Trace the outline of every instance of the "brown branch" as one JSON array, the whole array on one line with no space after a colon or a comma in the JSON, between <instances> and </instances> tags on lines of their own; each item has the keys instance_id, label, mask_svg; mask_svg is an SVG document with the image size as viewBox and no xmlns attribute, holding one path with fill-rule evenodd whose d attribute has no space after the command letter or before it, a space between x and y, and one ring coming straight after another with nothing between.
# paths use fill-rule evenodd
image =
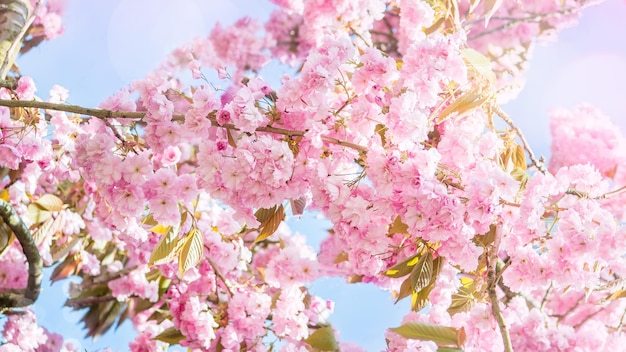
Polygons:
<instances>
[{"instance_id":1,"label":"brown branch","mask_svg":"<svg viewBox=\"0 0 626 352\"><path fill-rule=\"evenodd\" d=\"M504 120L517 135L520 139L526 152L527 152L532 163L541 173L546 174L547 170L544 165L542 161L537 160L533 152L525 138L522 132L513 122L509 115L504 112L498 105L492 106L493 111Z\"/></svg>"},{"instance_id":2,"label":"brown branch","mask_svg":"<svg viewBox=\"0 0 626 352\"><path fill-rule=\"evenodd\" d=\"M99 109L87 108L75 105L58 104L33 100L0 100L0 106L30 108L35 108L66 112L96 117L101 119L110 118L117 118L140 119L144 117L146 113L144 112L133 112L115 111Z\"/></svg>"},{"instance_id":3,"label":"brown branch","mask_svg":"<svg viewBox=\"0 0 626 352\"><path fill-rule=\"evenodd\" d=\"M598 200L602 199L606 199L611 197L616 196L626 191L626 186L623 186L617 189L606 193L600 196L593 198Z\"/></svg>"},{"instance_id":4,"label":"brown branch","mask_svg":"<svg viewBox=\"0 0 626 352\"><path fill-rule=\"evenodd\" d=\"M65 306L74 308L76 310L91 306L94 304L99 303L107 302L117 300L116 296L110 295L103 295L105 296L89 297L78 299L69 299L65 302Z\"/></svg>"},{"instance_id":5,"label":"brown branch","mask_svg":"<svg viewBox=\"0 0 626 352\"><path fill-rule=\"evenodd\" d=\"M551 281L550 284L548 288L547 288L545 293L542 299L539 309L540 311L542 310L544 306L547 301L548 296L553 286Z\"/></svg>"},{"instance_id":6,"label":"brown branch","mask_svg":"<svg viewBox=\"0 0 626 352\"><path fill-rule=\"evenodd\" d=\"M119 278L130 273L131 272L137 269L137 266L131 266L133 267L128 267L112 273L106 273L97 277L86 279L85 278L81 284L83 289L94 286L103 284L107 284L108 282Z\"/></svg>"},{"instance_id":7,"label":"brown branch","mask_svg":"<svg viewBox=\"0 0 626 352\"><path fill-rule=\"evenodd\" d=\"M66 112L95 117L101 119L115 118L132 119L142 119L146 114L146 112L135 112L119 111L89 108L75 105L58 104L33 100L29 101L25 100L4 100L0 99L0 106L30 108L35 108ZM291 137L296 136L304 136L306 131L291 130L268 126L261 126L256 129L256 132L263 132L283 135ZM331 137L321 135L321 139L329 143L338 145L363 152L367 152L367 148L357 144ZM218 124L215 118L208 117L214 127L225 128L240 131L234 124ZM184 121L184 114L174 114L173 119L177 121Z\"/></svg>"},{"instance_id":8,"label":"brown branch","mask_svg":"<svg viewBox=\"0 0 626 352\"><path fill-rule=\"evenodd\" d=\"M576 330L580 328L580 326L581 326L590 319L594 317L596 315L604 310L603 308L600 308L594 312L587 315L584 319L573 326L574 329Z\"/></svg>"},{"instance_id":9,"label":"brown branch","mask_svg":"<svg viewBox=\"0 0 626 352\"><path fill-rule=\"evenodd\" d=\"M21 245L29 266L27 286L25 289L15 290L0 291L0 309L24 307L31 305L36 301L41 291L42 271L42 260L36 245L30 231L11 205L2 199L0 199L0 216L3 220L11 229Z\"/></svg>"},{"instance_id":10,"label":"brown branch","mask_svg":"<svg viewBox=\"0 0 626 352\"><path fill-rule=\"evenodd\" d=\"M622 330L621 329L623 325L624 321L624 320L626 317L626 310L624 310L624 312L621 317L618 326L613 329L616 331Z\"/></svg>"},{"instance_id":11,"label":"brown branch","mask_svg":"<svg viewBox=\"0 0 626 352\"><path fill-rule=\"evenodd\" d=\"M228 292L231 297L233 296L233 293L230 287L225 278L220 271L216 264L210 257L206 257L213 270L215 274L224 284Z\"/></svg>"},{"instance_id":12,"label":"brown branch","mask_svg":"<svg viewBox=\"0 0 626 352\"><path fill-rule=\"evenodd\" d=\"M497 272L498 258L498 254L501 238L496 231L496 234L493 245L488 254L488 274L487 272L488 284L487 290L491 303L492 313L498 324L502 337L505 352L513 352L510 336L506 322L503 317L502 312L499 306L499 301L496 290L498 286L499 277Z\"/></svg>"},{"instance_id":13,"label":"brown branch","mask_svg":"<svg viewBox=\"0 0 626 352\"><path fill-rule=\"evenodd\" d=\"M565 194L572 195L582 199L586 199L601 200L610 198L618 195L622 193L626 192L626 186L622 186L622 187L595 197L591 197L588 193L579 191L573 187L569 187L565 192Z\"/></svg>"},{"instance_id":14,"label":"brown branch","mask_svg":"<svg viewBox=\"0 0 626 352\"><path fill-rule=\"evenodd\" d=\"M0 79L0 87L5 88L10 90L14 90L17 89L17 81L13 79Z\"/></svg>"}]
</instances>

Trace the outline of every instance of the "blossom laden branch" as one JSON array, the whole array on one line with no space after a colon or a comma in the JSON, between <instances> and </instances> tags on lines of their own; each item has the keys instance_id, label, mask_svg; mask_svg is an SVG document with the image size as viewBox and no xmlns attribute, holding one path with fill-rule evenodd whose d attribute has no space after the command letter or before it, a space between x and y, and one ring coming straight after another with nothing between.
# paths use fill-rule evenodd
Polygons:
<instances>
[{"instance_id":1,"label":"blossom laden branch","mask_svg":"<svg viewBox=\"0 0 626 352\"><path fill-rule=\"evenodd\" d=\"M19 242L26 257L29 266L28 275L27 288L19 290L0 291L0 311L5 309L12 308L26 307L34 303L37 299L41 291L42 271L43 262L36 244L29 229L10 204L2 199L0 199L0 216L13 232Z\"/></svg>"},{"instance_id":2,"label":"blossom laden branch","mask_svg":"<svg viewBox=\"0 0 626 352\"><path fill-rule=\"evenodd\" d=\"M145 112L132 112L87 108L81 106L75 105L60 104L33 100L0 100L0 106L3 106L17 108L35 108L59 111L91 116L102 119L111 118L140 119L145 116Z\"/></svg>"},{"instance_id":3,"label":"blossom laden branch","mask_svg":"<svg viewBox=\"0 0 626 352\"><path fill-rule=\"evenodd\" d=\"M90 108L74 105L61 104L31 100L6 100L0 99L0 106L4 106L14 108L34 108L58 111L90 116L105 120L111 118L134 119L141 119L146 116L146 112L140 112L120 111ZM304 136L306 131L291 130L279 128L271 126L261 126L255 129L258 132L263 132L283 135L291 137ZM357 144L331 137L321 135L321 139L329 143L338 145L362 152L367 152L367 148ZM232 124L220 124L213 118L209 116L211 122L214 127L224 128L239 131L240 129ZM180 114L174 114L173 119L177 121L184 121L184 115Z\"/></svg>"}]
</instances>

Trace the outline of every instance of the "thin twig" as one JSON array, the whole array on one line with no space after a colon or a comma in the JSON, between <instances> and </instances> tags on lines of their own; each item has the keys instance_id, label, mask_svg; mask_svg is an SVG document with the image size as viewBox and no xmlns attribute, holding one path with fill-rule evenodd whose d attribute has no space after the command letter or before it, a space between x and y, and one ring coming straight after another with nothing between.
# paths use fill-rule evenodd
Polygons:
<instances>
[{"instance_id":1,"label":"thin twig","mask_svg":"<svg viewBox=\"0 0 626 352\"><path fill-rule=\"evenodd\" d=\"M108 119L102 119L106 126L110 128L115 137L122 143L125 144L126 142L126 141L119 133L116 128L112 125Z\"/></svg>"},{"instance_id":2,"label":"thin twig","mask_svg":"<svg viewBox=\"0 0 626 352\"><path fill-rule=\"evenodd\" d=\"M592 313L587 315L584 319L573 326L574 329L576 330L591 318L593 317L604 310L603 308L599 308L599 309Z\"/></svg>"},{"instance_id":3,"label":"thin twig","mask_svg":"<svg viewBox=\"0 0 626 352\"><path fill-rule=\"evenodd\" d=\"M557 318L557 319L559 322L563 320L565 318L577 308L579 307L579 303L583 301L584 298L585 300L585 294L582 294L580 298L572 305L570 307L567 311L562 314L554 314L553 317Z\"/></svg>"},{"instance_id":4,"label":"thin twig","mask_svg":"<svg viewBox=\"0 0 626 352\"><path fill-rule=\"evenodd\" d=\"M228 292L231 297L233 296L233 293L230 287L225 278L219 269L216 264L211 258L207 256L207 259L213 269L215 274L224 284Z\"/></svg>"},{"instance_id":5,"label":"thin twig","mask_svg":"<svg viewBox=\"0 0 626 352\"><path fill-rule=\"evenodd\" d=\"M83 289L97 285L106 284L110 281L117 279L128 274L133 271L137 269L137 266L131 266L133 267L128 267L112 273L106 273L97 277L94 277L92 281L86 280L81 284Z\"/></svg>"},{"instance_id":6,"label":"thin twig","mask_svg":"<svg viewBox=\"0 0 626 352\"><path fill-rule=\"evenodd\" d=\"M507 303L511 301L511 299L518 295L518 294L514 292L500 280L498 282L498 287L502 290L504 294L506 299L505 303Z\"/></svg>"},{"instance_id":7,"label":"thin twig","mask_svg":"<svg viewBox=\"0 0 626 352\"><path fill-rule=\"evenodd\" d=\"M520 129L515 125L509 115L504 112L499 106L493 105L492 107L493 111L504 120L517 135L520 139L526 152L527 152L532 163L541 173L546 174L547 170L544 165L542 161L537 160L533 152Z\"/></svg>"},{"instance_id":8,"label":"thin twig","mask_svg":"<svg viewBox=\"0 0 626 352\"><path fill-rule=\"evenodd\" d=\"M545 293L542 299L539 309L541 311L543 308L547 300L547 298L553 286L551 281L550 284L548 288L547 288Z\"/></svg>"},{"instance_id":9,"label":"thin twig","mask_svg":"<svg viewBox=\"0 0 626 352\"><path fill-rule=\"evenodd\" d=\"M622 186L622 187L595 197L591 197L588 193L580 191L570 186L565 192L565 194L572 195L577 196L575 197L586 199L601 200L613 197L625 192L626 192L626 186Z\"/></svg>"},{"instance_id":10,"label":"thin twig","mask_svg":"<svg viewBox=\"0 0 626 352\"><path fill-rule=\"evenodd\" d=\"M624 310L624 312L621 317L620 320L619 325L614 329L617 331L621 330L622 326L623 326L624 320L626 317L626 310Z\"/></svg>"},{"instance_id":11,"label":"thin twig","mask_svg":"<svg viewBox=\"0 0 626 352\"><path fill-rule=\"evenodd\" d=\"M579 11L594 3L592 2L585 2L579 7L572 7L561 10L548 13L542 13L529 16L525 17L516 18L508 17L492 17L491 19L492 21L496 20L509 21L497 27L484 31L473 36L468 36L468 41L472 40L503 30L510 28L518 24L526 22L534 22L538 21L547 17L561 15L566 15ZM482 17L468 23L469 25L473 25L475 23L485 21Z\"/></svg>"},{"instance_id":12,"label":"thin twig","mask_svg":"<svg viewBox=\"0 0 626 352\"><path fill-rule=\"evenodd\" d=\"M606 199L611 197L616 196L626 191L626 186L623 186L617 189L606 193L600 196L593 198L598 200L602 199Z\"/></svg>"}]
</instances>

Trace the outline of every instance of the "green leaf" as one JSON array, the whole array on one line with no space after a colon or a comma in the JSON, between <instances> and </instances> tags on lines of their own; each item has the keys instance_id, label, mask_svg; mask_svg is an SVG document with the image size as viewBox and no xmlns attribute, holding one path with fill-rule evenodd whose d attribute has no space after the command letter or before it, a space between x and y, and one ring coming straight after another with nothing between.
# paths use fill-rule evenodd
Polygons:
<instances>
[{"instance_id":1,"label":"green leaf","mask_svg":"<svg viewBox=\"0 0 626 352\"><path fill-rule=\"evenodd\" d=\"M483 16L485 19L485 27L487 27L490 19L498 10L503 3L503 0L484 0L483 3Z\"/></svg>"},{"instance_id":2,"label":"green leaf","mask_svg":"<svg viewBox=\"0 0 626 352\"><path fill-rule=\"evenodd\" d=\"M99 285L83 288L79 291L77 295L70 298L69 301L83 299L93 297L99 297L111 293L111 291L107 285L103 284L104 285Z\"/></svg>"},{"instance_id":3,"label":"green leaf","mask_svg":"<svg viewBox=\"0 0 626 352\"><path fill-rule=\"evenodd\" d=\"M468 64L475 69L476 72L485 77L493 84L496 79L495 74L492 69L492 65L490 60L485 56L481 53L473 49L469 48L466 48L459 51L463 57Z\"/></svg>"},{"instance_id":4,"label":"green leaf","mask_svg":"<svg viewBox=\"0 0 626 352\"><path fill-rule=\"evenodd\" d=\"M439 256L433 260L433 269L432 273L431 282L435 282L445 262L445 258L441 256Z\"/></svg>"},{"instance_id":5,"label":"green leaf","mask_svg":"<svg viewBox=\"0 0 626 352\"><path fill-rule=\"evenodd\" d=\"M433 341L439 346L455 346L459 347L463 345L465 338L464 328L459 329L451 327L425 323L415 322L411 322L402 325L396 328L391 328L390 330L408 339L413 339L425 341Z\"/></svg>"},{"instance_id":6,"label":"green leaf","mask_svg":"<svg viewBox=\"0 0 626 352\"><path fill-rule=\"evenodd\" d=\"M266 221L261 224L261 230L259 234L255 240L255 243L262 241L266 239L272 235L278 228L285 216L284 209L281 203L276 210Z\"/></svg>"},{"instance_id":7,"label":"green leaf","mask_svg":"<svg viewBox=\"0 0 626 352\"><path fill-rule=\"evenodd\" d=\"M410 295L414 292L413 288L411 285L410 278L406 278L401 285L398 295L398 296L394 304L396 304L401 300Z\"/></svg>"},{"instance_id":8,"label":"green leaf","mask_svg":"<svg viewBox=\"0 0 626 352\"><path fill-rule=\"evenodd\" d=\"M202 257L204 246L204 238L202 232L194 227L186 237L183 245L179 255L179 272L183 275L190 268L195 267Z\"/></svg>"},{"instance_id":9,"label":"green leaf","mask_svg":"<svg viewBox=\"0 0 626 352\"><path fill-rule=\"evenodd\" d=\"M490 228L490 229L487 233L479 235L475 235L473 239L473 242L477 245L481 247L485 248L494 242L496 231L496 226L492 224L491 223Z\"/></svg>"},{"instance_id":10,"label":"green leaf","mask_svg":"<svg viewBox=\"0 0 626 352\"><path fill-rule=\"evenodd\" d=\"M292 212L292 215L296 216L298 215L302 215L306 206L306 199L304 196L296 199L290 199L291 208Z\"/></svg>"},{"instance_id":11,"label":"green leaf","mask_svg":"<svg viewBox=\"0 0 626 352\"><path fill-rule=\"evenodd\" d=\"M72 255L67 256L64 261L59 264L54 268L53 272L50 277L51 282L55 282L59 280L64 279L72 275L75 275L78 271L79 264L83 261L81 261L80 253L78 251Z\"/></svg>"},{"instance_id":12,"label":"green leaf","mask_svg":"<svg viewBox=\"0 0 626 352\"><path fill-rule=\"evenodd\" d=\"M447 312L451 315L461 312L469 311L472 308L476 301L474 294L476 288L476 284L474 280L468 279L462 279L462 285L456 293L452 294L452 302Z\"/></svg>"},{"instance_id":13,"label":"green leaf","mask_svg":"<svg viewBox=\"0 0 626 352\"><path fill-rule=\"evenodd\" d=\"M166 343L173 344L178 344L181 340L185 338L185 337L180 331L173 327L170 327L162 332L156 336L152 338L154 340L158 340Z\"/></svg>"},{"instance_id":14,"label":"green leaf","mask_svg":"<svg viewBox=\"0 0 626 352\"><path fill-rule=\"evenodd\" d=\"M65 257L78 242L82 240L82 238L80 237L73 237L72 239L68 241L61 245L52 247L50 250L53 262L56 262Z\"/></svg>"},{"instance_id":15,"label":"green leaf","mask_svg":"<svg viewBox=\"0 0 626 352\"><path fill-rule=\"evenodd\" d=\"M518 144L516 144L513 151L512 156L512 160L515 167L520 169L525 171L527 167L525 155L525 152L522 146Z\"/></svg>"},{"instance_id":16,"label":"green leaf","mask_svg":"<svg viewBox=\"0 0 626 352\"><path fill-rule=\"evenodd\" d=\"M522 168L516 167L510 173L513 178L517 181L520 182L520 190L525 190L526 186L527 183L530 178L530 177L525 170L525 166L523 170Z\"/></svg>"},{"instance_id":17,"label":"green leaf","mask_svg":"<svg viewBox=\"0 0 626 352\"><path fill-rule=\"evenodd\" d=\"M436 279L439 274L444 263L445 257L439 256L433 260L433 267L430 281L428 285L422 289L418 291L414 290L412 294L411 307L413 311L417 312L425 308L429 301L429 296L436 284ZM410 276L407 280L411 281Z\"/></svg>"},{"instance_id":18,"label":"green leaf","mask_svg":"<svg viewBox=\"0 0 626 352\"><path fill-rule=\"evenodd\" d=\"M477 108L487 101L491 97L488 95L483 93L480 87L474 87L465 92L441 111L438 118L437 123L441 123L450 116L456 115L459 116L463 116L472 110Z\"/></svg>"},{"instance_id":19,"label":"green leaf","mask_svg":"<svg viewBox=\"0 0 626 352\"><path fill-rule=\"evenodd\" d=\"M420 291L413 291L412 295L411 306L412 311L418 312L426 307L429 302L429 296L432 290L435 286L435 282L433 280L429 285Z\"/></svg>"},{"instance_id":20,"label":"green leaf","mask_svg":"<svg viewBox=\"0 0 626 352\"><path fill-rule=\"evenodd\" d=\"M171 226L164 226L160 224L156 224L158 225L153 226L150 231L162 235L167 233L171 228Z\"/></svg>"},{"instance_id":21,"label":"green leaf","mask_svg":"<svg viewBox=\"0 0 626 352\"><path fill-rule=\"evenodd\" d=\"M149 261L149 265L156 265L170 262L176 255L177 250L179 249L182 242L178 236L178 228L170 227L154 249L152 253Z\"/></svg>"},{"instance_id":22,"label":"green leaf","mask_svg":"<svg viewBox=\"0 0 626 352\"><path fill-rule=\"evenodd\" d=\"M337 264L348 261L349 259L349 255L346 253L342 251L335 257L335 258L333 262L335 264Z\"/></svg>"},{"instance_id":23,"label":"green leaf","mask_svg":"<svg viewBox=\"0 0 626 352\"><path fill-rule=\"evenodd\" d=\"M35 202L38 205L43 209L52 212L57 212L63 210L63 201L58 197L51 194L46 194L41 197Z\"/></svg>"},{"instance_id":24,"label":"green leaf","mask_svg":"<svg viewBox=\"0 0 626 352\"><path fill-rule=\"evenodd\" d=\"M389 229L388 233L389 235L398 233L401 234L407 234L408 232L408 225L402 222L401 217L397 216L394 220Z\"/></svg>"},{"instance_id":25,"label":"green leaf","mask_svg":"<svg viewBox=\"0 0 626 352\"><path fill-rule=\"evenodd\" d=\"M34 224L38 224L47 220L51 218L51 212L45 209L41 206L35 203L30 203L27 208L28 212L28 216L33 223Z\"/></svg>"},{"instance_id":26,"label":"green leaf","mask_svg":"<svg viewBox=\"0 0 626 352\"><path fill-rule=\"evenodd\" d=\"M307 339L303 340L314 348L321 351L339 351L339 346L335 338L334 332L332 326L325 326L320 328L314 331Z\"/></svg>"},{"instance_id":27,"label":"green leaf","mask_svg":"<svg viewBox=\"0 0 626 352\"><path fill-rule=\"evenodd\" d=\"M106 333L118 317L124 308L124 304L116 300L100 303L90 307L88 311L81 320L85 325L87 332L86 337L93 337L94 340Z\"/></svg>"},{"instance_id":28,"label":"green leaf","mask_svg":"<svg viewBox=\"0 0 626 352\"><path fill-rule=\"evenodd\" d=\"M383 147L384 146L386 145L386 136L385 134L388 129L384 124L380 123L375 126L375 133L376 133L380 136Z\"/></svg>"},{"instance_id":29,"label":"green leaf","mask_svg":"<svg viewBox=\"0 0 626 352\"><path fill-rule=\"evenodd\" d=\"M422 256L411 272L410 278L412 287L413 287L414 291L419 291L428 286L432 280L433 266L433 260L432 255L429 250L425 255Z\"/></svg>"},{"instance_id":30,"label":"green leaf","mask_svg":"<svg viewBox=\"0 0 626 352\"><path fill-rule=\"evenodd\" d=\"M413 269L413 268L418 262L421 259L418 253L395 265L391 268L386 271L385 275L392 278L399 278L409 274Z\"/></svg>"},{"instance_id":31,"label":"green leaf","mask_svg":"<svg viewBox=\"0 0 626 352\"><path fill-rule=\"evenodd\" d=\"M259 208L255 213L255 218L262 224L263 224L274 214L275 214L277 206L276 205L271 208Z\"/></svg>"},{"instance_id":32,"label":"green leaf","mask_svg":"<svg viewBox=\"0 0 626 352\"><path fill-rule=\"evenodd\" d=\"M459 348L451 347L439 347L437 350L437 352L464 352L464 350Z\"/></svg>"},{"instance_id":33,"label":"green leaf","mask_svg":"<svg viewBox=\"0 0 626 352\"><path fill-rule=\"evenodd\" d=\"M615 292L610 296L606 299L608 301L617 299L626 297L626 290L618 290Z\"/></svg>"}]
</instances>

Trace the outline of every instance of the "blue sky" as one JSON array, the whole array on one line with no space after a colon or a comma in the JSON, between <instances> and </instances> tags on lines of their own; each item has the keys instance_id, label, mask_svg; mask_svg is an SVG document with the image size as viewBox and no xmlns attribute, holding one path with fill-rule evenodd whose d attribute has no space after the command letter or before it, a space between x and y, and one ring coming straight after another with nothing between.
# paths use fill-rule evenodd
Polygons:
<instances>
[{"instance_id":1,"label":"blue sky","mask_svg":"<svg viewBox=\"0 0 626 352\"><path fill-rule=\"evenodd\" d=\"M225 25L244 15L262 19L268 18L271 6L263 1L140 0L90 1L68 0L65 19L66 33L58 39L40 45L18 61L22 73L34 77L40 96L45 97L52 84L62 85L70 91L69 103L94 107L118 89L143 76L158 63L172 49L195 36L206 35L218 19ZM570 108L580 102L587 101L599 107L619 125L626 130L626 102L622 87L626 79L626 12L626 3L622 0L610 0L585 12L580 26L563 31L557 43L537 47L530 68L526 87L517 99L504 107L526 134L537 153L547 155L549 146L547 110L558 106ZM356 342L370 351L384 349L384 328L398 326L401 318L409 309L407 304L393 305L389 294L362 284L348 285L337 279L325 279L313 285L312 292L336 301L336 309L330 321L340 330L342 340ZM81 316L61 307L64 301L63 288L66 284L58 283L51 287L45 282L43 293L35 308L42 325L80 343L83 348L92 351L107 347L126 352L127 344L133 337L132 327L125 325L115 333L109 333L95 343L82 339L84 332L76 323ZM292 229L306 234L316 247L330 225L309 216L292 223Z\"/></svg>"}]
</instances>

